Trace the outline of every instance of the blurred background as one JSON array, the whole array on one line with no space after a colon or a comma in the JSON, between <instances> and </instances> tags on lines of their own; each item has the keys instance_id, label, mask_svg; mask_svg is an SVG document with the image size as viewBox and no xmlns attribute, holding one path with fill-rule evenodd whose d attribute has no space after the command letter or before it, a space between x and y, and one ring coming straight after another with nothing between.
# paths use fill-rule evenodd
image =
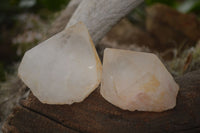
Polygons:
<instances>
[{"instance_id":1,"label":"blurred background","mask_svg":"<svg viewBox=\"0 0 200 133\"><path fill-rule=\"evenodd\" d=\"M199 69L200 67L200 0L145 0L145 2L141 4L123 19L115 26L112 29L102 40L96 47L100 57L102 60L103 50L107 47L111 47L139 51L152 52L158 55L163 62L174 77L182 75L187 72ZM67 20L62 21L62 17L67 17L62 14L72 14L72 12L66 13L66 8L70 0L1 0L0 9L0 127L14 106L18 103L19 99L27 96L29 91L17 77L17 67L23 55L26 51L57 32L64 28Z\"/></svg>"}]
</instances>

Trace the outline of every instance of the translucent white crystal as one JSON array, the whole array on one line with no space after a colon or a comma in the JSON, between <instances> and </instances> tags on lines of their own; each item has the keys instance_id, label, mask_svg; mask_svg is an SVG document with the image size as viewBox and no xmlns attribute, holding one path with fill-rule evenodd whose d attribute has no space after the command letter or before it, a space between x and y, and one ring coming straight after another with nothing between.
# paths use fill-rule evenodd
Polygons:
<instances>
[{"instance_id":1,"label":"translucent white crystal","mask_svg":"<svg viewBox=\"0 0 200 133\"><path fill-rule=\"evenodd\" d=\"M51 104L71 104L75 102L81 102L99 85L101 77L101 63L97 54L93 43L91 39L87 29L83 23L79 23L59 33L26 52L19 67L18 73L20 77L26 85L30 88L33 93L41 102Z\"/></svg>"},{"instance_id":2,"label":"translucent white crystal","mask_svg":"<svg viewBox=\"0 0 200 133\"><path fill-rule=\"evenodd\" d=\"M144 111L151 111L158 112L170 109L176 106L176 98L179 88L170 74L165 67L161 62L158 57L153 54L149 53L128 51L129 50L120 50L107 48L104 52L103 67L103 71L102 78L100 94L108 101L121 109L133 111L135 110Z\"/></svg>"}]
</instances>

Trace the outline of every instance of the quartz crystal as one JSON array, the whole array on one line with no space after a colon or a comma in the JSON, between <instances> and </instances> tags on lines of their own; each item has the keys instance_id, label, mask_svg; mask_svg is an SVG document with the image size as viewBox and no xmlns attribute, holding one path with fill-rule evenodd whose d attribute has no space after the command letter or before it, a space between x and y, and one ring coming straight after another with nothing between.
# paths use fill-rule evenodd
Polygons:
<instances>
[{"instance_id":1,"label":"quartz crystal","mask_svg":"<svg viewBox=\"0 0 200 133\"><path fill-rule=\"evenodd\" d=\"M75 102L81 102L99 85L101 77L101 63L100 61L93 43L86 27L83 23L80 22L75 25L66 29L47 40L26 52L19 67L18 72L19 76L26 85L30 88L32 92L41 102L49 104L71 104Z\"/></svg>"},{"instance_id":2,"label":"quartz crystal","mask_svg":"<svg viewBox=\"0 0 200 133\"><path fill-rule=\"evenodd\" d=\"M176 99L179 87L176 83L171 75L162 63L157 56L151 53L137 52L125 50L120 50L107 48L104 52L103 65L103 70L101 86L100 92L103 97L109 102L118 107L125 110L136 111L134 110L143 111L148 111L159 112L170 109L174 108L176 104Z\"/></svg>"}]
</instances>

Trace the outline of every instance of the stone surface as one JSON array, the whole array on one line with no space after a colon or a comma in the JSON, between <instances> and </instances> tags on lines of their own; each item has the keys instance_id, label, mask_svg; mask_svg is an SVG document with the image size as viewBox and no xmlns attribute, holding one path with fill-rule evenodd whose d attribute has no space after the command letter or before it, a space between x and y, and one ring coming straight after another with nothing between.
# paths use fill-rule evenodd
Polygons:
<instances>
[{"instance_id":1,"label":"stone surface","mask_svg":"<svg viewBox=\"0 0 200 133\"><path fill-rule=\"evenodd\" d=\"M80 102L84 100L99 84L101 75L101 63L97 54L94 46L87 29L83 23L79 23L59 33L26 52L19 67L18 73L23 82L30 88L33 93L41 102L49 104L71 104L75 102Z\"/></svg>"},{"instance_id":2,"label":"stone surface","mask_svg":"<svg viewBox=\"0 0 200 133\"><path fill-rule=\"evenodd\" d=\"M159 59L158 57L153 54L149 53L128 51L129 50L120 50L107 48L104 52L103 67L103 72L102 76L101 89L100 91L102 96L108 101L116 106L121 108L121 109L133 111L137 110L142 111L150 111L159 112L170 109L174 108L176 104L176 98L179 88L173 78Z\"/></svg>"}]
</instances>

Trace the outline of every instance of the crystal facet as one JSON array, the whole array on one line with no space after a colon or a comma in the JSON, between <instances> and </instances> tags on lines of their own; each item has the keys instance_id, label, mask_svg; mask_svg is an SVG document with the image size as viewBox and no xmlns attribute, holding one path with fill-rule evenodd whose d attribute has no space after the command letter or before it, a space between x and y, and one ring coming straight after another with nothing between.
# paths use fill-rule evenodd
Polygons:
<instances>
[{"instance_id":1,"label":"crystal facet","mask_svg":"<svg viewBox=\"0 0 200 133\"><path fill-rule=\"evenodd\" d=\"M142 111L148 111L159 112L173 108L176 104L176 98L179 88L171 75L167 70L158 57L153 54L149 53L128 51L129 50L120 50L107 48L104 52L103 67L103 71L102 78L100 94L108 101L121 109L133 111L137 110Z\"/></svg>"},{"instance_id":2,"label":"crystal facet","mask_svg":"<svg viewBox=\"0 0 200 133\"><path fill-rule=\"evenodd\" d=\"M51 104L71 104L75 102L81 102L99 85L101 77L101 63L97 54L93 43L87 29L84 24L80 22L73 26L59 33L26 52L19 67L18 74L24 83L30 88L33 93L41 102Z\"/></svg>"}]
</instances>

